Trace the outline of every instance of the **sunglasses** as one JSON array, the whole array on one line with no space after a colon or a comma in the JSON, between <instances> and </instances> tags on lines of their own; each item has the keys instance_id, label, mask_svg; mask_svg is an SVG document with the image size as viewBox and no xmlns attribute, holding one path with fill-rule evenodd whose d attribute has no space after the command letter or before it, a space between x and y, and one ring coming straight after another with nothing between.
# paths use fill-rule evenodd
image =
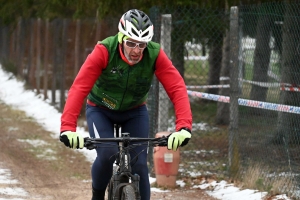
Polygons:
<instances>
[{"instance_id":1,"label":"sunglasses","mask_svg":"<svg viewBox=\"0 0 300 200\"><path fill-rule=\"evenodd\" d=\"M125 39L124 41L126 46L130 48L135 48L137 45L139 49L145 49L147 45L147 43L138 43L128 40Z\"/></svg>"}]
</instances>

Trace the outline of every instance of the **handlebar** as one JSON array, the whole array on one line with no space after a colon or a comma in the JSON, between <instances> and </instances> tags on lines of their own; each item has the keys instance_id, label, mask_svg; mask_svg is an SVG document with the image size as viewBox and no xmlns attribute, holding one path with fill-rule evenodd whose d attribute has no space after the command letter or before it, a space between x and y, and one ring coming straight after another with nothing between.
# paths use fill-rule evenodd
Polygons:
<instances>
[{"instance_id":1,"label":"handlebar","mask_svg":"<svg viewBox=\"0 0 300 200\"><path fill-rule=\"evenodd\" d=\"M90 150L97 148L97 144L101 144L109 142L121 142L126 143L135 142L139 143L145 142L149 142L149 144L147 145L154 146L167 146L168 136L164 136L156 138L143 138L129 137L129 134L121 137L111 138L90 138L88 137L84 138L84 147L85 147Z\"/></svg>"}]
</instances>

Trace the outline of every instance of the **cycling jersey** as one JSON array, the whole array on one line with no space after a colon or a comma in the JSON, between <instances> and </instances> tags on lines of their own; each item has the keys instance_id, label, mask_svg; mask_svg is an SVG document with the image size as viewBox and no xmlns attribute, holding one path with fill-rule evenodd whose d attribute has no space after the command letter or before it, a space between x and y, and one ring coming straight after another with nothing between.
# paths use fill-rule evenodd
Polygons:
<instances>
[{"instance_id":1,"label":"cycling jersey","mask_svg":"<svg viewBox=\"0 0 300 200\"><path fill-rule=\"evenodd\" d=\"M145 103L149 88L154 73L161 84L162 84L174 106L176 118L176 129L177 131L184 127L192 130L192 116L189 101L185 84L177 69L173 66L171 61L157 43L149 42L149 44L143 52L143 58L139 63L132 65L126 64L121 57L124 57L119 44L117 42L117 35L96 45L94 49L89 55L82 66L73 83L68 93L67 100L61 118L61 132L66 131L76 131L78 117L82 107L84 99L88 96L88 99L98 106L103 106L109 109L113 109L120 112Z\"/></svg>"},{"instance_id":2,"label":"cycling jersey","mask_svg":"<svg viewBox=\"0 0 300 200\"><path fill-rule=\"evenodd\" d=\"M88 96L89 100L97 105L101 105L113 110L124 111L140 105L146 101L148 92L150 88L154 73L154 65L160 49L160 45L150 41L143 53L143 59L133 66L129 66L124 60L120 59L120 55L118 49L118 42L117 35L113 37L110 37L101 42L108 50L109 56L109 61L107 66L97 80Z\"/></svg>"}]
</instances>

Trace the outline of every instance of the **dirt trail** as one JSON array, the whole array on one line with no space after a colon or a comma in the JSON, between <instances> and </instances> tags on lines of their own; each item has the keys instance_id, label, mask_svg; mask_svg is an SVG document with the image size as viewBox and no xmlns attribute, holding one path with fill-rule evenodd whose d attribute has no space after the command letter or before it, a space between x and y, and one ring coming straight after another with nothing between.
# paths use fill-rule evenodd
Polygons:
<instances>
[{"instance_id":1,"label":"dirt trail","mask_svg":"<svg viewBox=\"0 0 300 200\"><path fill-rule=\"evenodd\" d=\"M0 198L3 199L47 199L70 200L86 200L91 199L90 164L83 155L71 149L65 147L57 140L51 137L51 133L46 131L30 117L26 116L24 112L13 109L0 101L0 145L1 149L0 154L0 169L10 169L12 174L12 179L18 180L18 182L9 184L0 183ZM196 189L179 188L168 192L152 192L152 199L157 200L161 199L184 200L212 200L215 199L206 194L204 190ZM8 195L2 192L4 188L9 188L17 192L13 195ZM27 192L26 196L17 193L18 188L22 188Z\"/></svg>"}]
</instances>

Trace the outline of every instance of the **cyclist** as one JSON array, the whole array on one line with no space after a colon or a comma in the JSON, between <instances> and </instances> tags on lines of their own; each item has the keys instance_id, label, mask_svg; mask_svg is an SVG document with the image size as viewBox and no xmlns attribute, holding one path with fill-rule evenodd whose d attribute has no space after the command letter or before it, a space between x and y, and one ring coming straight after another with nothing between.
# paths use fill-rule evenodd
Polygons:
<instances>
[{"instance_id":1,"label":"cyclist","mask_svg":"<svg viewBox=\"0 0 300 200\"><path fill-rule=\"evenodd\" d=\"M94 49L88 56L81 68L69 91L65 106L61 118L61 129L60 140L67 146L74 149L83 148L83 139L81 135L76 132L77 120L84 100L87 96L86 111L86 116L90 137L97 137L106 138L114 136L114 124L120 124L122 128L122 132L129 132L132 137L148 137L149 127L149 121L147 108L145 103L154 74L164 87L174 106L176 117L176 131L171 134L168 140L168 149L176 151L178 147L186 145L191 137L192 117L189 101L184 81L175 67L162 49L159 44L151 41L153 34L153 25L148 16L143 12L136 9L132 9L123 14L118 25L119 32L115 35L107 38L95 45ZM112 175L113 159L109 159L119 150L117 148L96 148L97 156L91 168L92 182L92 200L104 199L105 190ZM145 150L139 157L136 163L132 167L132 171L140 176L140 191L142 200L150 200L150 188L147 164L147 153ZM140 152L144 147L136 147L134 152Z\"/></svg>"}]
</instances>

